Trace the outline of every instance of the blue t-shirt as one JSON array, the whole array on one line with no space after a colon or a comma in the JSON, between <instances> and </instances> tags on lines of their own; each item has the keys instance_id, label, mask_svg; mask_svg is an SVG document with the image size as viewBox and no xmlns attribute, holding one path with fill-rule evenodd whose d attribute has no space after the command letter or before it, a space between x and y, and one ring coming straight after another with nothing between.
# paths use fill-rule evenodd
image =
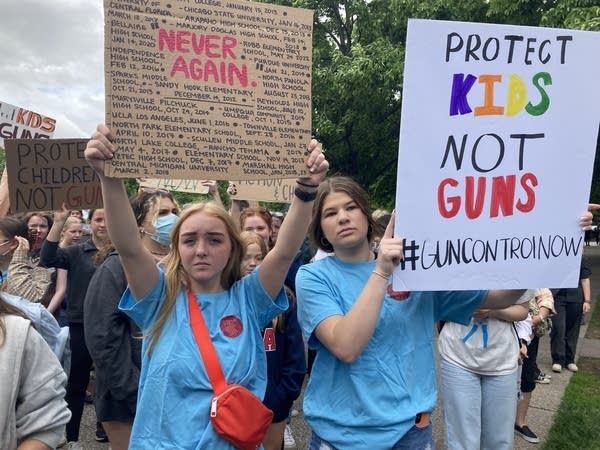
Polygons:
<instances>
[{"instance_id":1,"label":"blue t-shirt","mask_svg":"<svg viewBox=\"0 0 600 450\"><path fill-rule=\"evenodd\" d=\"M354 263L347 263L334 256L301 267L296 280L299 321L310 346L318 350L305 394L303 408L306 420L317 435L339 449L390 449L414 424L416 413L433 410L436 402L434 344L433 330L435 321L443 319L467 324L471 315L484 298L486 291L426 292L412 292L406 300L395 300L386 294L380 315L372 337L360 355L353 363L347 364L337 358L319 342L314 332L319 323L332 315L345 315L351 308L363 289L375 266L375 261Z\"/></svg>"},{"instance_id":2,"label":"blue t-shirt","mask_svg":"<svg viewBox=\"0 0 600 450\"><path fill-rule=\"evenodd\" d=\"M143 356L136 414L129 449L233 449L234 447L216 434L210 422L209 413L213 391L190 326L187 293L183 288L177 296L174 308L149 356L147 350L147 339L143 344ZM288 305L286 294L283 288L273 302L263 288L256 269L253 273L240 279L229 289L220 293L196 294L200 307L227 382L243 385L262 399L267 385L266 369L266 359L260 330L276 316L285 311ZM119 306L146 334L155 322L161 306L165 300L166 288L164 273L161 269L158 283L148 295L136 302L129 288L124 293Z\"/></svg>"}]
</instances>

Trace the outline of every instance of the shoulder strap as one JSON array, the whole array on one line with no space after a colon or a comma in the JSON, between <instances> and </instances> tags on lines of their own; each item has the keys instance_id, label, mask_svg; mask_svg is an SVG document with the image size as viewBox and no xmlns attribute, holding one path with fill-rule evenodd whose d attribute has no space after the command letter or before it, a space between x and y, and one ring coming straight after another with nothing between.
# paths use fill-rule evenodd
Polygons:
<instances>
[{"instance_id":1,"label":"shoulder strap","mask_svg":"<svg viewBox=\"0 0 600 450\"><path fill-rule=\"evenodd\" d=\"M207 328L200 309L198 305L195 297L191 290L188 290L188 297L190 321L191 327L202 358L214 392L218 394L226 389L227 385L216 351L213 345Z\"/></svg>"}]
</instances>

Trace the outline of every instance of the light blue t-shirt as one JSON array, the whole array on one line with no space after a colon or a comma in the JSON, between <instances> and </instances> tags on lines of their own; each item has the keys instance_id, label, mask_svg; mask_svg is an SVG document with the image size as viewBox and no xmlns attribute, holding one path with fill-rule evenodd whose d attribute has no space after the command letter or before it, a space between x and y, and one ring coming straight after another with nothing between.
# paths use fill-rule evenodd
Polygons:
<instances>
[{"instance_id":1,"label":"light blue t-shirt","mask_svg":"<svg viewBox=\"0 0 600 450\"><path fill-rule=\"evenodd\" d=\"M319 343L314 331L319 323L332 315L346 315L363 289L375 266L375 262L346 263L334 256L301 267L296 278L299 321L310 346L318 350L305 394L303 408L306 420L317 435L339 449L390 449L413 425L418 412L433 411L436 400L434 345L434 322L441 319L467 323L472 313L484 298L486 291L434 292L412 292L406 300L395 300L386 294L379 319L371 339L359 357L351 364L344 363Z\"/></svg>"},{"instance_id":2,"label":"light blue t-shirt","mask_svg":"<svg viewBox=\"0 0 600 450\"><path fill-rule=\"evenodd\" d=\"M147 351L147 339L143 344L143 356L136 414L129 449L234 449L229 443L216 434L210 422L209 411L213 391L190 326L187 293L182 289L177 297L173 312L167 320L150 356ZM229 290L218 293L196 295L205 321L227 382L243 385L262 399L266 388L266 359L260 330L276 316L285 311L288 305L286 294L283 288L273 302L263 288L256 270L235 283ZM119 307L134 320L144 333L154 324L166 294L164 271L159 270L160 275L157 284L147 296L137 302L128 288L123 295Z\"/></svg>"}]
</instances>

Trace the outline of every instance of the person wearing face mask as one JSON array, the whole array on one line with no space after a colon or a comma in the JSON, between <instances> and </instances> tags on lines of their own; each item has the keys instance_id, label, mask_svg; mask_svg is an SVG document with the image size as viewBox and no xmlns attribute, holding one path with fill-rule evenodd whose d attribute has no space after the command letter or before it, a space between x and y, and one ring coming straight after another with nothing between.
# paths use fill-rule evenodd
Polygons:
<instances>
[{"instance_id":1,"label":"person wearing face mask","mask_svg":"<svg viewBox=\"0 0 600 450\"><path fill-rule=\"evenodd\" d=\"M113 249L92 277L84 302L84 325L86 345L94 362L96 377L95 407L97 419L101 421L113 450L127 449L135 414L141 362L141 332L132 320L118 309L118 303L127 286L127 282L123 268L117 252ZM157 262L169 250L171 228L177 217L173 212L178 212L177 206L170 197L159 191L142 191L129 199L140 233L143 244L154 256Z\"/></svg>"},{"instance_id":2,"label":"person wearing face mask","mask_svg":"<svg viewBox=\"0 0 600 450\"><path fill-rule=\"evenodd\" d=\"M167 254L171 244L171 232L178 218L179 208L175 200L167 190L160 189L141 188L138 195L146 194L155 196L157 203L156 211L154 211L152 216L148 216L139 226L142 239L144 240L144 236L150 239L153 242L145 241L146 246L154 256L163 256ZM140 220L137 216L135 220Z\"/></svg>"},{"instance_id":3,"label":"person wearing face mask","mask_svg":"<svg viewBox=\"0 0 600 450\"><path fill-rule=\"evenodd\" d=\"M42 302L46 299L51 286L53 269L49 269L39 266L36 260L31 257L29 247L27 222L14 216L0 218L0 262L2 290L10 294L21 297L33 302Z\"/></svg>"}]
</instances>

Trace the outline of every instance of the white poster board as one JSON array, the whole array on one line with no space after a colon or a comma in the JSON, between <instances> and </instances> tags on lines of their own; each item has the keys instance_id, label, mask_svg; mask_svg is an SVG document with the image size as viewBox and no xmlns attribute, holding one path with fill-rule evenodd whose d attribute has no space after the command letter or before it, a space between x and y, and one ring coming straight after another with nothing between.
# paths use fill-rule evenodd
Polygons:
<instances>
[{"instance_id":1,"label":"white poster board","mask_svg":"<svg viewBox=\"0 0 600 450\"><path fill-rule=\"evenodd\" d=\"M398 165L395 236L405 238L404 261L394 272L394 289L399 290L455 290L501 288L571 287L577 286L584 233L578 225L578 219L587 208L600 114L600 89L595 88L600 78L600 33L544 28L420 20L410 20L408 27Z\"/></svg>"},{"instance_id":2,"label":"white poster board","mask_svg":"<svg viewBox=\"0 0 600 450\"><path fill-rule=\"evenodd\" d=\"M41 114L25 108L16 106L0 101L0 147L5 148L3 141L5 139L41 139L39 138L49 139L52 137L56 127L56 119Z\"/></svg>"}]
</instances>

